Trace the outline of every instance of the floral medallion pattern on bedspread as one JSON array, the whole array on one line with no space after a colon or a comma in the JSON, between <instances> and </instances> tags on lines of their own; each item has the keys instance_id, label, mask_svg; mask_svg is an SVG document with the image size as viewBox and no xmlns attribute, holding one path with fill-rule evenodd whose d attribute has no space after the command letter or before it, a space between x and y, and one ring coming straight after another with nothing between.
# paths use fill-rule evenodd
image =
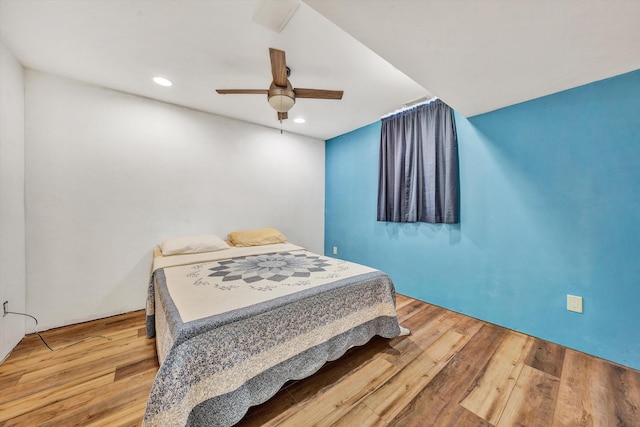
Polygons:
<instances>
[{"instance_id":1,"label":"floral medallion pattern on bedspread","mask_svg":"<svg viewBox=\"0 0 640 427\"><path fill-rule=\"evenodd\" d=\"M171 299L184 323L226 313L270 300L281 298L308 289L318 293L324 286L345 277L378 272L372 268L338 259L333 259L302 250L243 256L189 265L181 265L163 269Z\"/></svg>"},{"instance_id":2,"label":"floral medallion pattern on bedspread","mask_svg":"<svg viewBox=\"0 0 640 427\"><path fill-rule=\"evenodd\" d=\"M390 278L380 271L353 263L321 256L303 250L261 253L213 261L162 268L154 272L149 286L150 298L155 300L158 341L169 342L163 353L158 349L161 366L152 387L143 422L144 426L185 425L229 426L238 422L249 407L267 401L288 380L305 378L315 372L327 361L337 359L351 346L364 344L375 335L390 338L398 336L400 331L395 311L395 291Z\"/></svg>"},{"instance_id":3,"label":"floral medallion pattern on bedspread","mask_svg":"<svg viewBox=\"0 0 640 427\"><path fill-rule=\"evenodd\" d=\"M322 268L330 265L326 258L318 256L312 256L305 253L295 253L283 252L285 253L268 254L253 256L236 258L229 260L220 262L220 266L208 270L214 272L208 276L215 277L222 277L223 282L232 281L240 279L247 283L252 283L264 280L279 282L291 277L310 277L311 273L326 271Z\"/></svg>"}]
</instances>

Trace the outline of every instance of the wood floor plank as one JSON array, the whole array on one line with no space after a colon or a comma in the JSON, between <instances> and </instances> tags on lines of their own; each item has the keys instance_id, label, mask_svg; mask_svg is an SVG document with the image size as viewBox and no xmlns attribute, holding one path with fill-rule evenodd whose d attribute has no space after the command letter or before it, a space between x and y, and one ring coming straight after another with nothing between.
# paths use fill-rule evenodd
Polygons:
<instances>
[{"instance_id":1,"label":"wood floor plank","mask_svg":"<svg viewBox=\"0 0 640 427\"><path fill-rule=\"evenodd\" d=\"M75 407L59 412L55 419L39 425L43 427L68 426L84 426L94 423L102 424L114 415L123 417L129 405L146 403L146 396L150 391L150 385L155 375L155 370L149 370L127 378L118 382L114 382L98 389L88 390L73 399L78 403ZM56 408L52 406L51 411L55 412ZM138 413L138 421L142 417Z\"/></svg>"},{"instance_id":2,"label":"wood floor plank","mask_svg":"<svg viewBox=\"0 0 640 427\"><path fill-rule=\"evenodd\" d=\"M362 404L372 409L375 413L388 422L398 415L447 363L450 358L466 344L467 340L464 336L449 330L414 359L411 364L407 366L391 378L381 387L363 399Z\"/></svg>"},{"instance_id":3,"label":"wood floor plank","mask_svg":"<svg viewBox=\"0 0 640 427\"><path fill-rule=\"evenodd\" d=\"M389 422L393 425L419 425L423 426L440 425L456 425L447 423L453 422L459 417L461 410L458 403L465 394L475 378L495 351L506 332L501 328L493 325L485 324L447 364L414 398L399 414Z\"/></svg>"},{"instance_id":4,"label":"wood floor plank","mask_svg":"<svg viewBox=\"0 0 640 427\"><path fill-rule=\"evenodd\" d=\"M396 294L396 310L399 311L406 305L414 302L415 300L413 299L400 294Z\"/></svg>"},{"instance_id":5,"label":"wood floor plank","mask_svg":"<svg viewBox=\"0 0 640 427\"><path fill-rule=\"evenodd\" d=\"M245 416L237 425L239 427L244 427L270 425L275 425L283 423L290 414L294 413L297 402L285 388L283 388L274 396L270 399L268 405L260 405L250 408ZM273 413L276 412L282 414L282 419L273 420ZM275 423L271 423L272 419ZM287 411L292 411L288 413Z\"/></svg>"},{"instance_id":6,"label":"wood floor plank","mask_svg":"<svg viewBox=\"0 0 640 427\"><path fill-rule=\"evenodd\" d=\"M18 386L24 385L28 383L38 382L42 377L47 378L50 383L56 375L61 375L67 378L74 375L78 376L82 374L80 370L85 371L90 370L93 365L118 364L137 360L144 356L137 350L145 344L138 342L122 342L117 344L113 344L107 348L100 349L100 351L92 351L80 353L69 353L59 352L54 355L59 357L53 357L47 360L39 362L35 369L23 375L18 382Z\"/></svg>"},{"instance_id":7,"label":"wood floor plank","mask_svg":"<svg viewBox=\"0 0 640 427\"><path fill-rule=\"evenodd\" d=\"M287 425L301 426L306 425L331 425L347 414L351 408L372 392L376 390L392 376L397 370L396 366L381 358L375 358L369 363L365 365L347 377L314 395L312 399L308 399L298 405L297 412L287 419ZM332 408L330 412L326 412L326 408Z\"/></svg>"},{"instance_id":8,"label":"wood floor plank","mask_svg":"<svg viewBox=\"0 0 640 427\"><path fill-rule=\"evenodd\" d=\"M458 405L450 405L445 408L443 415L437 418L434 424L429 424L430 420L427 422L427 416L421 416L419 411L415 413L410 417L405 417L398 419L391 420L387 425L393 427L445 427L494 427L493 425L464 408Z\"/></svg>"},{"instance_id":9,"label":"wood floor plank","mask_svg":"<svg viewBox=\"0 0 640 427\"><path fill-rule=\"evenodd\" d=\"M520 374L496 427L547 427L552 424L556 403L556 398L559 387L560 379L525 364Z\"/></svg>"},{"instance_id":10,"label":"wood floor plank","mask_svg":"<svg viewBox=\"0 0 640 427\"><path fill-rule=\"evenodd\" d=\"M564 360L565 348L559 345L546 341L541 340L536 338L528 355L525 360L525 364L548 374L559 378L561 375L563 362Z\"/></svg>"},{"instance_id":11,"label":"wood floor plank","mask_svg":"<svg viewBox=\"0 0 640 427\"><path fill-rule=\"evenodd\" d=\"M42 367L38 366L27 374L23 375L15 386L0 395L0 407L4 403L19 399L39 392L43 392L76 380L89 377L104 366L113 366L110 372L115 372L115 367L122 364L135 362L142 357L148 357L138 350L143 344L132 342L120 345L116 345L111 348L100 351L91 352L75 357L61 356L61 360L52 359Z\"/></svg>"},{"instance_id":12,"label":"wood floor plank","mask_svg":"<svg viewBox=\"0 0 640 427\"><path fill-rule=\"evenodd\" d=\"M0 404L0 421L6 421L19 416L44 407L59 400L63 400L73 398L85 390L96 388L113 383L113 369L107 368L103 370L95 372L88 378L84 378L34 393L20 399L19 403L15 402L9 402Z\"/></svg>"},{"instance_id":13,"label":"wood floor plank","mask_svg":"<svg viewBox=\"0 0 640 427\"><path fill-rule=\"evenodd\" d=\"M447 311L439 307L431 305L422 304L415 310L403 317L399 319L400 323L405 327L411 330L414 329L423 329L420 327L432 319L447 313Z\"/></svg>"},{"instance_id":14,"label":"wood floor plank","mask_svg":"<svg viewBox=\"0 0 640 427\"><path fill-rule=\"evenodd\" d=\"M451 329L455 322L450 315L452 313L437 307L431 306L415 314L411 319L402 323L404 326L412 329L409 341L404 336L398 337L390 341L391 350L387 351L387 359L401 368L415 356L415 350L419 351L436 340L446 332ZM421 348L408 348L417 345Z\"/></svg>"},{"instance_id":15,"label":"wood floor plank","mask_svg":"<svg viewBox=\"0 0 640 427\"><path fill-rule=\"evenodd\" d=\"M141 416L144 412L146 407L146 399L136 399L136 401L129 403L126 407L112 413L91 421L82 426L84 427L139 427L141 424Z\"/></svg>"},{"instance_id":16,"label":"wood floor plank","mask_svg":"<svg viewBox=\"0 0 640 427\"><path fill-rule=\"evenodd\" d=\"M114 345L123 345L130 346L134 345L132 341L133 335L131 330L125 330L110 333L110 340L100 339L96 339L88 340L77 345L66 348L53 347L55 351L50 351L39 341L34 344L38 346L27 356L14 357L12 352L11 358L0 366L0 375L3 375L5 369L13 370L27 367L31 368L30 373L34 366L42 368L52 364L58 364L67 361L73 362L79 355L82 356L89 352L93 353L107 349L113 349ZM139 340L135 345L150 345ZM31 337L25 337L26 340Z\"/></svg>"},{"instance_id":17,"label":"wood floor plank","mask_svg":"<svg viewBox=\"0 0 640 427\"><path fill-rule=\"evenodd\" d=\"M420 310L428 307L420 301L414 300L408 300L408 302L400 306L397 306L397 315L400 322L402 322L415 313Z\"/></svg>"},{"instance_id":18,"label":"wood floor plank","mask_svg":"<svg viewBox=\"0 0 640 427\"><path fill-rule=\"evenodd\" d=\"M425 312L426 316L420 317L424 322L422 327L414 328L414 331L407 337L398 337L390 341L391 349L387 351L385 357L392 363L401 369L427 347L452 328L453 322L448 316L446 312L439 311Z\"/></svg>"},{"instance_id":19,"label":"wood floor plank","mask_svg":"<svg viewBox=\"0 0 640 427\"><path fill-rule=\"evenodd\" d=\"M450 421L446 424L436 424L439 425L445 425L448 427L494 427L492 424L473 413L460 406L458 411L452 416Z\"/></svg>"},{"instance_id":20,"label":"wood floor plank","mask_svg":"<svg viewBox=\"0 0 640 427\"><path fill-rule=\"evenodd\" d=\"M15 386L23 375L28 371L26 370L18 370L20 371L10 372L4 375L0 376L0 390L6 390L10 387Z\"/></svg>"},{"instance_id":21,"label":"wood floor plank","mask_svg":"<svg viewBox=\"0 0 640 427\"><path fill-rule=\"evenodd\" d=\"M12 367L7 368L7 366L12 366L15 360L23 358L28 358L31 353L36 347L30 344L31 338L32 335L26 335L19 343L11 352L10 355L12 357L7 356L4 361L0 361L0 377L6 372L12 371L15 369Z\"/></svg>"},{"instance_id":22,"label":"wood floor plank","mask_svg":"<svg viewBox=\"0 0 640 427\"><path fill-rule=\"evenodd\" d=\"M141 360L130 361L129 363L123 364L116 367L114 379L116 382L128 377L144 371L153 370L157 371L159 369L159 365L158 358L155 356L146 357Z\"/></svg>"},{"instance_id":23,"label":"wood floor plank","mask_svg":"<svg viewBox=\"0 0 640 427\"><path fill-rule=\"evenodd\" d=\"M603 390L593 390L592 378L599 374L592 364L592 360L578 352L566 351L565 356L563 370L558 396L557 406L553 425L558 427L565 426L598 426L597 422L602 408L601 404L592 400L593 395L601 395ZM595 387L601 388L596 381Z\"/></svg>"},{"instance_id":24,"label":"wood floor plank","mask_svg":"<svg viewBox=\"0 0 640 427\"><path fill-rule=\"evenodd\" d=\"M68 426L83 426L96 422L101 422L111 414L119 414L124 417L120 412L126 413L130 407L143 401L146 406L146 396L149 392L151 383L155 372L151 371L140 375L136 378L132 378L126 383L115 384L111 383L101 387L93 387L89 384L84 391L74 395L72 399L63 399L51 402L35 411L8 420L6 426L34 426L45 427ZM141 421L141 412L137 413L138 422Z\"/></svg>"},{"instance_id":25,"label":"wood floor plank","mask_svg":"<svg viewBox=\"0 0 640 427\"><path fill-rule=\"evenodd\" d=\"M595 358L573 350L567 349L561 379L553 426L569 426L578 425L593 426L610 425L635 427L640 424L640 407L638 399L640 395L640 373L633 371L620 372L615 365L600 359Z\"/></svg>"},{"instance_id":26,"label":"wood floor plank","mask_svg":"<svg viewBox=\"0 0 640 427\"><path fill-rule=\"evenodd\" d=\"M389 341L379 337L374 337L367 345L350 349L343 357L335 361L327 363L317 372L313 375L314 381L296 381L286 386L286 389L297 402L302 402L311 399L315 396L321 394L326 390L343 379L355 373L389 349Z\"/></svg>"},{"instance_id":27,"label":"wood floor plank","mask_svg":"<svg viewBox=\"0 0 640 427\"><path fill-rule=\"evenodd\" d=\"M615 415L618 425L623 426L627 426L640 425L640 371L636 371L630 370L615 364L607 364L607 376L608 382L606 387L607 393L610 397L609 401Z\"/></svg>"},{"instance_id":28,"label":"wood floor plank","mask_svg":"<svg viewBox=\"0 0 640 427\"><path fill-rule=\"evenodd\" d=\"M461 316L457 322L453 325L453 330L461 334L469 337L475 335L482 326L483 326L484 322L470 317L465 316Z\"/></svg>"},{"instance_id":29,"label":"wood floor plank","mask_svg":"<svg viewBox=\"0 0 640 427\"><path fill-rule=\"evenodd\" d=\"M365 405L358 404L337 421L330 426L334 427L355 426L360 427L382 427L387 425L387 422L376 414L372 409Z\"/></svg>"},{"instance_id":30,"label":"wood floor plank","mask_svg":"<svg viewBox=\"0 0 640 427\"><path fill-rule=\"evenodd\" d=\"M533 343L533 338L514 332L509 332L504 337L500 345L477 377L475 377L473 386L459 404L495 426L498 422L524 365L524 359Z\"/></svg>"}]
</instances>

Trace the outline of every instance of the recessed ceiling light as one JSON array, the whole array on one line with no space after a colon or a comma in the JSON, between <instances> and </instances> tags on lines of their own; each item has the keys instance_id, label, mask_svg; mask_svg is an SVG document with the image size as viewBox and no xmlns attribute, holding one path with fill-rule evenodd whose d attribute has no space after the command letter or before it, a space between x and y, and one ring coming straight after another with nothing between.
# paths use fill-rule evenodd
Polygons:
<instances>
[{"instance_id":1,"label":"recessed ceiling light","mask_svg":"<svg viewBox=\"0 0 640 427\"><path fill-rule=\"evenodd\" d=\"M167 87L172 86L173 83L169 80L163 77L157 76L153 78L153 80L156 84Z\"/></svg>"},{"instance_id":2,"label":"recessed ceiling light","mask_svg":"<svg viewBox=\"0 0 640 427\"><path fill-rule=\"evenodd\" d=\"M301 117L298 117L294 119L294 122L297 123L302 124L300 123L305 123L306 121L305 119Z\"/></svg>"}]
</instances>

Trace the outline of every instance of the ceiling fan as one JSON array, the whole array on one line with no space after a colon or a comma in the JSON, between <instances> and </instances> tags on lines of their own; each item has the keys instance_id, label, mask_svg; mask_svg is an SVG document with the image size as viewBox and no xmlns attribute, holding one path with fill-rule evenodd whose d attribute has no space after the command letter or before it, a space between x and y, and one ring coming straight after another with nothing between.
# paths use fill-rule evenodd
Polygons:
<instances>
[{"instance_id":1,"label":"ceiling fan","mask_svg":"<svg viewBox=\"0 0 640 427\"><path fill-rule=\"evenodd\" d=\"M270 105L277 111L278 120L281 121L288 118L288 111L292 108L295 103L296 98L333 99L341 100L343 95L343 90L329 90L298 88L294 89L288 79L291 70L286 66L285 52L281 50L270 48L269 50L273 80L269 89L217 89L216 92L220 94L266 94Z\"/></svg>"}]
</instances>

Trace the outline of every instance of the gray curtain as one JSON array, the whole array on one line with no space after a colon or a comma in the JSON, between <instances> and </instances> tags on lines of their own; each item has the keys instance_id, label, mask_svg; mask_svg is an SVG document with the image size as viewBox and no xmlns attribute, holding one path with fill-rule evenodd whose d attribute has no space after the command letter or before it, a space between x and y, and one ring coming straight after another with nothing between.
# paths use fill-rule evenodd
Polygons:
<instances>
[{"instance_id":1,"label":"gray curtain","mask_svg":"<svg viewBox=\"0 0 640 427\"><path fill-rule=\"evenodd\" d=\"M436 100L382 119L380 148L378 199L378 221L403 222L459 223L459 181L457 143L453 113L450 107L440 100Z\"/></svg>"}]
</instances>

